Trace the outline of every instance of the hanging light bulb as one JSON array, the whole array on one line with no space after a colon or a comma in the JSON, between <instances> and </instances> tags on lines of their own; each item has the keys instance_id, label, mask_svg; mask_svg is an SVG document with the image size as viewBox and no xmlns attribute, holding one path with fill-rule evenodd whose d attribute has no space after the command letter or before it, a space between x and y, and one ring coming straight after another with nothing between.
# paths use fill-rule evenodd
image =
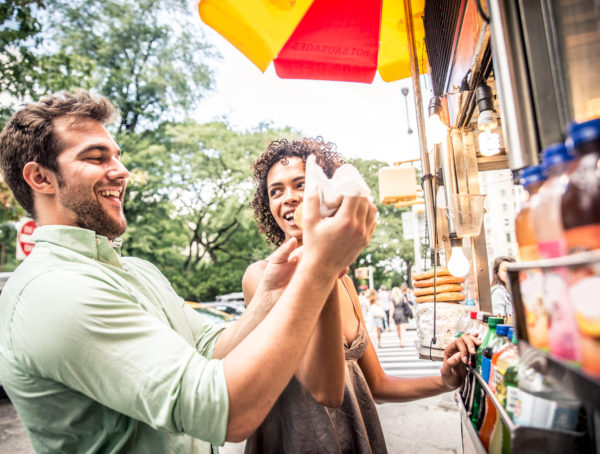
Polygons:
<instances>
[{"instance_id":1,"label":"hanging light bulb","mask_svg":"<svg viewBox=\"0 0 600 454\"><path fill-rule=\"evenodd\" d=\"M498 133L493 133L487 129L479 134L479 147L481 155L486 156L492 156L500 152L500 139Z\"/></svg>"},{"instance_id":2,"label":"hanging light bulb","mask_svg":"<svg viewBox=\"0 0 600 454\"><path fill-rule=\"evenodd\" d=\"M429 116L427 121L426 130L427 138L429 146L432 147L436 144L440 144L447 137L447 129L441 119L441 98L435 95L430 101L428 109Z\"/></svg>"},{"instance_id":3,"label":"hanging light bulb","mask_svg":"<svg viewBox=\"0 0 600 454\"><path fill-rule=\"evenodd\" d=\"M466 276L470 269L470 265L468 260L464 254L462 247L462 240L458 239L451 239L451 246L452 246L450 259L447 264L448 270L450 274L456 277L462 277Z\"/></svg>"},{"instance_id":4,"label":"hanging light bulb","mask_svg":"<svg viewBox=\"0 0 600 454\"><path fill-rule=\"evenodd\" d=\"M500 153L500 139L498 133L490 132L498 126L496 115L493 109L493 103L491 90L489 86L485 84L481 84L477 87L476 94L476 100L480 113L478 119L478 128L481 132L479 135L479 145L480 153L484 156L491 156Z\"/></svg>"}]
</instances>

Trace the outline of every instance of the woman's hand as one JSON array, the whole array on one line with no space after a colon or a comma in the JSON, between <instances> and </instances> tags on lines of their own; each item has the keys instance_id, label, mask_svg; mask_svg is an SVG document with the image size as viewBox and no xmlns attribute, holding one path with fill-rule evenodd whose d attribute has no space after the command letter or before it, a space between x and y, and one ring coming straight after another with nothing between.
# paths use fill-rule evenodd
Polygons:
<instances>
[{"instance_id":1,"label":"woman's hand","mask_svg":"<svg viewBox=\"0 0 600 454\"><path fill-rule=\"evenodd\" d=\"M455 340L445 348L444 355L444 361L440 370L443 382L447 386L449 390L455 389L463 383L466 373L466 366L469 360L469 356L476 354L477 346L482 342L475 336L463 334L461 337Z\"/></svg>"}]
</instances>

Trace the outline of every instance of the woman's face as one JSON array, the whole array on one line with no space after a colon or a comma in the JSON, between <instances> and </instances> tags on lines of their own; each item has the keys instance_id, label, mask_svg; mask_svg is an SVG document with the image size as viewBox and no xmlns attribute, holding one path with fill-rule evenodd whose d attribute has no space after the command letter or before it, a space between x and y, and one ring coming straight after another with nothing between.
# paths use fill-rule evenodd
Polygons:
<instances>
[{"instance_id":1,"label":"woman's face","mask_svg":"<svg viewBox=\"0 0 600 454\"><path fill-rule=\"evenodd\" d=\"M498 271L498 275L499 279L507 285L509 284L508 280L507 267L509 263L510 262L503 261L499 266Z\"/></svg>"},{"instance_id":2,"label":"woman's face","mask_svg":"<svg viewBox=\"0 0 600 454\"><path fill-rule=\"evenodd\" d=\"M293 217L297 206L302 203L305 183L305 167L301 158L297 157L287 157L272 166L267 175L267 188L269 199L269 208L276 222L283 232L286 240L294 237L301 241L302 237L302 231L295 223Z\"/></svg>"}]
</instances>

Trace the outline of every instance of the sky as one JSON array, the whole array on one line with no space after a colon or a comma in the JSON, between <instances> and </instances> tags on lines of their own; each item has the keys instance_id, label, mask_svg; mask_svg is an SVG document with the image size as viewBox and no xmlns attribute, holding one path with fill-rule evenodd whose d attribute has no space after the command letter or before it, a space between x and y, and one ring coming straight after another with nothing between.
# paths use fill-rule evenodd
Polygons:
<instances>
[{"instance_id":1,"label":"sky","mask_svg":"<svg viewBox=\"0 0 600 454\"><path fill-rule=\"evenodd\" d=\"M342 156L381 160L390 164L396 161L419 158L419 149L411 78L389 83L383 82L377 73L374 84L302 80L286 80L278 78L271 64L264 74L232 45L198 18L199 27L204 33L207 40L219 50L223 59L211 62L215 77L215 89L207 94L193 117L202 123L226 117L234 129L242 131L250 129L265 121L276 127L289 126L308 137L321 136L327 141L335 142ZM405 99L401 92L402 87L409 87L408 103L409 119L407 123ZM423 97L428 99L427 91L423 89ZM409 124L414 133L408 135Z\"/></svg>"}]
</instances>

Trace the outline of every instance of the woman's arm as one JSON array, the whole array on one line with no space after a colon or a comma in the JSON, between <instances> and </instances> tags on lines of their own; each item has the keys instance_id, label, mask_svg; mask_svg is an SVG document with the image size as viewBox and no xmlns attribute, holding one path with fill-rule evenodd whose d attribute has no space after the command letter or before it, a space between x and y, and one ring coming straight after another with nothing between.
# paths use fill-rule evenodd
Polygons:
<instances>
[{"instance_id":1,"label":"woman's arm","mask_svg":"<svg viewBox=\"0 0 600 454\"><path fill-rule=\"evenodd\" d=\"M445 349L445 359L439 376L408 378L395 377L388 375L383 371L374 348L370 341L365 352L358 362L368 384L374 399L378 402L404 402L432 396L455 389L459 386L464 376L466 360L461 358L468 358L468 352L475 353L475 344L470 337L464 336ZM364 320L361 313L359 315L364 326Z\"/></svg>"},{"instance_id":2,"label":"woman's arm","mask_svg":"<svg viewBox=\"0 0 600 454\"><path fill-rule=\"evenodd\" d=\"M496 286L491 290L492 308L492 312L493 314L502 316L506 315L506 290L500 286Z\"/></svg>"},{"instance_id":3,"label":"woman's arm","mask_svg":"<svg viewBox=\"0 0 600 454\"><path fill-rule=\"evenodd\" d=\"M339 280L332 290L323 308L305 353L295 374L296 377L303 386L319 404L331 407L337 407L341 405L344 391L345 363L340 317L339 288ZM266 266L265 262L257 262L248 268L243 278L242 285L246 306L251 301Z\"/></svg>"}]
</instances>

